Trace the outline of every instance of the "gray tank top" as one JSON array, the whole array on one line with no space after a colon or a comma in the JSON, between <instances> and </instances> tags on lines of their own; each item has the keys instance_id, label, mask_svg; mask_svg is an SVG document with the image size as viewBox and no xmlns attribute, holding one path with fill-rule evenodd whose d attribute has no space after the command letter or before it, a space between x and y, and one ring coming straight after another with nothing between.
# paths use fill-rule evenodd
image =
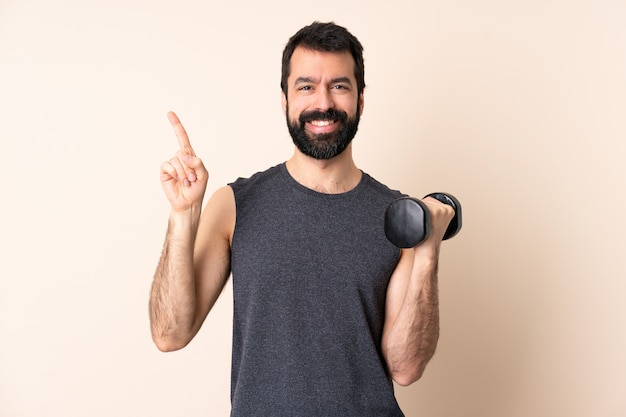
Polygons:
<instances>
[{"instance_id":1,"label":"gray tank top","mask_svg":"<svg viewBox=\"0 0 626 417\"><path fill-rule=\"evenodd\" d=\"M246 179L240 178L230 185L234 191L237 215L231 254L234 300L233 349L231 390L232 417L286 416L336 417L403 416L394 397L393 386L381 355L381 342L387 284L399 258L399 250L387 241L384 232L384 212L388 204L402 194L383 185L364 173L361 182L351 191L340 194L322 194L301 186L289 174L284 163Z\"/></svg>"}]
</instances>

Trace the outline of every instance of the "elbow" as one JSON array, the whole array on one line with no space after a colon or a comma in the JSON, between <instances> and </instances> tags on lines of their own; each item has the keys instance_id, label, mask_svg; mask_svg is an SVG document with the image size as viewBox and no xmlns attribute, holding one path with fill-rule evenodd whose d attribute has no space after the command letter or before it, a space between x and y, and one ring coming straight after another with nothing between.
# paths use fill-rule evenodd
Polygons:
<instances>
[{"instance_id":1,"label":"elbow","mask_svg":"<svg viewBox=\"0 0 626 417\"><path fill-rule=\"evenodd\" d=\"M187 346L194 337L195 333L192 329L180 325L176 326L162 323L156 320L151 320L150 326L151 336L153 342L159 351L164 352L172 352L182 349Z\"/></svg>"},{"instance_id":2,"label":"elbow","mask_svg":"<svg viewBox=\"0 0 626 417\"><path fill-rule=\"evenodd\" d=\"M176 340L170 337L166 337L154 335L153 334L152 339L158 350L162 352L171 352L179 350L185 347L188 343L188 341L184 341Z\"/></svg>"},{"instance_id":3,"label":"elbow","mask_svg":"<svg viewBox=\"0 0 626 417\"><path fill-rule=\"evenodd\" d=\"M177 345L165 342L162 342L158 341L160 342L155 342L155 344L158 350L165 353L169 352L173 352L181 349L183 348Z\"/></svg>"},{"instance_id":4,"label":"elbow","mask_svg":"<svg viewBox=\"0 0 626 417\"><path fill-rule=\"evenodd\" d=\"M422 376L425 369L425 365L420 364L410 369L399 371L393 371L390 376L395 383L401 386L408 386L414 383L419 380Z\"/></svg>"},{"instance_id":5,"label":"elbow","mask_svg":"<svg viewBox=\"0 0 626 417\"><path fill-rule=\"evenodd\" d=\"M409 353L404 350L391 349L388 345L387 350L383 350L383 355L385 359L390 378L397 384L401 386L408 386L416 382L421 379L427 366L434 354L434 346L427 351Z\"/></svg>"},{"instance_id":6,"label":"elbow","mask_svg":"<svg viewBox=\"0 0 626 417\"><path fill-rule=\"evenodd\" d=\"M416 382L421 379L429 362L433 355L432 353L428 355L406 357L401 360L397 357L395 361L388 361L389 374L392 380L397 384L401 386L408 386Z\"/></svg>"}]
</instances>

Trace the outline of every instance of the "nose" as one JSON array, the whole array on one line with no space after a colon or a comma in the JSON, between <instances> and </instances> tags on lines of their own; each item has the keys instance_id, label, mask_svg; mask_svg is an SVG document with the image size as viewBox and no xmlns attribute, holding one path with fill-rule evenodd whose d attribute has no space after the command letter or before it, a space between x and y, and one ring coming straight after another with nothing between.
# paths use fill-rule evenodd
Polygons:
<instances>
[{"instance_id":1,"label":"nose","mask_svg":"<svg viewBox=\"0 0 626 417\"><path fill-rule=\"evenodd\" d=\"M314 108L320 111L325 111L334 108L334 102L333 97L330 90L326 88L318 88L315 95L315 99Z\"/></svg>"}]
</instances>

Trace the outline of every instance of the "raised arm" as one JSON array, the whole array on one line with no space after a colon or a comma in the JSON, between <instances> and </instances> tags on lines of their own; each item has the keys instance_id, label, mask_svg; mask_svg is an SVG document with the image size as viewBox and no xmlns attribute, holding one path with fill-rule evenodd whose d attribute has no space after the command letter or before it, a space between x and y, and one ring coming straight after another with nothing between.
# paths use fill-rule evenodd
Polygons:
<instances>
[{"instance_id":1,"label":"raised arm","mask_svg":"<svg viewBox=\"0 0 626 417\"><path fill-rule=\"evenodd\" d=\"M162 164L160 177L165 194L172 206L163 251L154 276L149 304L152 338L159 349L163 351L177 350L187 345L195 335L221 292L230 272L230 237L234 223L234 198L229 187L222 188L213 195L202 213L202 204L209 175L200 159L195 155L186 132L176 115L170 112L168 116L179 142L180 149L173 158Z\"/></svg>"},{"instance_id":2,"label":"raised arm","mask_svg":"<svg viewBox=\"0 0 626 417\"><path fill-rule=\"evenodd\" d=\"M391 278L387 293L386 315L383 332L382 351L392 378L400 385L408 385L418 380L422 375L427 364L434 354L439 335L439 312L437 275L440 245L447 227L454 214L454 209L432 198L427 198L423 200L429 209L432 227L429 237L416 247L402 250L401 258Z\"/></svg>"}]
</instances>

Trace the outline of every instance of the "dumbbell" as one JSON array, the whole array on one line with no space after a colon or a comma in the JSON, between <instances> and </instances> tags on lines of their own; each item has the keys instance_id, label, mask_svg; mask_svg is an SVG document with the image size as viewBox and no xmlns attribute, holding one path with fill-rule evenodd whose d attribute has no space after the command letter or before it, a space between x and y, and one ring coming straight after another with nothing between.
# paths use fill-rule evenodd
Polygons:
<instances>
[{"instance_id":1,"label":"dumbbell","mask_svg":"<svg viewBox=\"0 0 626 417\"><path fill-rule=\"evenodd\" d=\"M387 208L385 214L385 234L388 240L396 246L400 248L410 248L418 245L427 238L430 232L430 213L425 203L418 199L410 197L401 197L391 202ZM455 214L444 234L443 241L454 236L460 231L462 224L461 206L459 201L450 194L442 193L431 193L424 198L431 197L454 208Z\"/></svg>"}]
</instances>

